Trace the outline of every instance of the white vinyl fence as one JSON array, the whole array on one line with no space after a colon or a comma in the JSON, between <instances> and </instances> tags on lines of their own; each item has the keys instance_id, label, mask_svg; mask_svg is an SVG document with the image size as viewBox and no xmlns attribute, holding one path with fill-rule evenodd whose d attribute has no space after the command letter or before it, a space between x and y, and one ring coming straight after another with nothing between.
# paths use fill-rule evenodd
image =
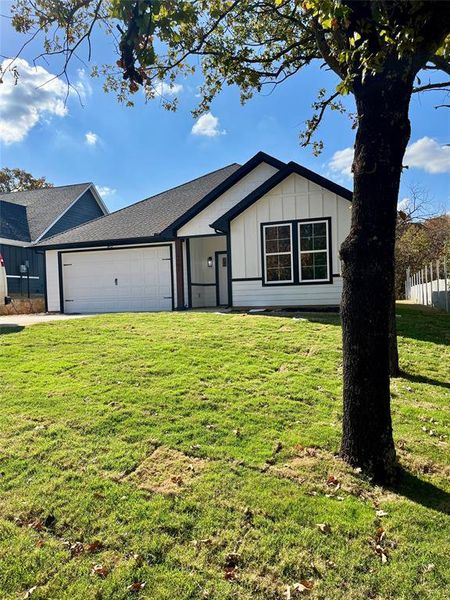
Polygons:
<instances>
[{"instance_id":1,"label":"white vinyl fence","mask_svg":"<svg viewBox=\"0 0 450 600\"><path fill-rule=\"evenodd\" d=\"M447 256L442 259L431 262L419 271L413 274L407 269L405 285L405 298L417 303L430 306L444 310L449 311L450 299L450 287Z\"/></svg>"}]
</instances>

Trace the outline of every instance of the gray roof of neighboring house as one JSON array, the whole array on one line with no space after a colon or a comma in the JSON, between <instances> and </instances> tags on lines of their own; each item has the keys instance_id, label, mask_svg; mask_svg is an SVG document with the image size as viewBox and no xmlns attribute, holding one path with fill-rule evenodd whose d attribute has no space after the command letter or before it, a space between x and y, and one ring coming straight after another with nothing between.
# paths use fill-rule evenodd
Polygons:
<instances>
[{"instance_id":1,"label":"gray roof of neighboring house","mask_svg":"<svg viewBox=\"0 0 450 600\"><path fill-rule=\"evenodd\" d=\"M241 167L235 163L143 200L112 213L48 238L38 245L45 246L72 244L81 244L91 242L107 242L121 240L133 240L143 238L156 237L173 224L178 218L197 205L201 200Z\"/></svg>"},{"instance_id":2,"label":"gray roof of neighboring house","mask_svg":"<svg viewBox=\"0 0 450 600\"><path fill-rule=\"evenodd\" d=\"M19 228L23 232L28 228L28 239L16 238L8 238L11 239L18 239L22 241L35 241L72 205L74 201L88 189L93 184L89 183L83 183L64 186L44 188L26 191L3 193L0 194L0 201L25 207L25 212L22 211L22 219L25 219ZM7 220L8 216L0 207L1 212L0 217L2 223ZM0 237L10 237L5 234Z\"/></svg>"},{"instance_id":3,"label":"gray roof of neighboring house","mask_svg":"<svg viewBox=\"0 0 450 600\"><path fill-rule=\"evenodd\" d=\"M21 205L0 200L0 238L5 238L17 241L30 242L30 235L26 211L26 207Z\"/></svg>"}]
</instances>

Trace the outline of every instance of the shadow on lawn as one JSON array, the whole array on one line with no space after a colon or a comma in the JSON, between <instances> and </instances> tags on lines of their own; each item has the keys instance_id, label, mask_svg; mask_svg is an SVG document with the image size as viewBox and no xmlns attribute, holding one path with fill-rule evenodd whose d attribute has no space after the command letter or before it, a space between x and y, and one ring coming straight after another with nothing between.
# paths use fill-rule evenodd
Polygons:
<instances>
[{"instance_id":1,"label":"shadow on lawn","mask_svg":"<svg viewBox=\"0 0 450 600\"><path fill-rule=\"evenodd\" d=\"M420 375L415 375L401 370L399 376L400 377L414 383L421 383L425 384L438 386L443 388L450 389L450 382L440 381L435 379Z\"/></svg>"},{"instance_id":2,"label":"shadow on lawn","mask_svg":"<svg viewBox=\"0 0 450 600\"><path fill-rule=\"evenodd\" d=\"M2 324L4 325L0 325L0 335L12 334L13 333L18 333L24 329L24 327L16 324L6 325Z\"/></svg>"},{"instance_id":3,"label":"shadow on lawn","mask_svg":"<svg viewBox=\"0 0 450 600\"><path fill-rule=\"evenodd\" d=\"M406 498L423 506L446 514L450 514L450 494L431 483L423 480L401 467L400 466L399 478L397 483L390 488L394 492Z\"/></svg>"}]
</instances>

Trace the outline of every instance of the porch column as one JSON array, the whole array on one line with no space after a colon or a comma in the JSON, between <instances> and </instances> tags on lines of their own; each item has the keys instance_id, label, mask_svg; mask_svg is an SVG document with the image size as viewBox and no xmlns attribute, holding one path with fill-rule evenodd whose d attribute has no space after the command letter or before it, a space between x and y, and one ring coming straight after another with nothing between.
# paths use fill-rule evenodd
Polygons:
<instances>
[{"instance_id":1,"label":"porch column","mask_svg":"<svg viewBox=\"0 0 450 600\"><path fill-rule=\"evenodd\" d=\"M182 310L185 308L184 289L183 262L182 240L177 238L175 241L176 275L177 301L177 310Z\"/></svg>"}]
</instances>

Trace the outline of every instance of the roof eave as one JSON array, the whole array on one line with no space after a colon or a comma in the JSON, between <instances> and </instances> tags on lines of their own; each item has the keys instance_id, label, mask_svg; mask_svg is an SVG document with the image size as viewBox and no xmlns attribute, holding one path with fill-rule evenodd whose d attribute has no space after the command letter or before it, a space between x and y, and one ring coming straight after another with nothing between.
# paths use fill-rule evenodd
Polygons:
<instances>
[{"instance_id":1,"label":"roof eave","mask_svg":"<svg viewBox=\"0 0 450 600\"><path fill-rule=\"evenodd\" d=\"M41 243L33 246L36 248L47 250L51 250L77 248L100 247L107 246L138 245L143 244L173 241L173 238L164 235L157 235L155 236L124 238L110 239L90 241L85 241L50 244Z\"/></svg>"}]
</instances>

